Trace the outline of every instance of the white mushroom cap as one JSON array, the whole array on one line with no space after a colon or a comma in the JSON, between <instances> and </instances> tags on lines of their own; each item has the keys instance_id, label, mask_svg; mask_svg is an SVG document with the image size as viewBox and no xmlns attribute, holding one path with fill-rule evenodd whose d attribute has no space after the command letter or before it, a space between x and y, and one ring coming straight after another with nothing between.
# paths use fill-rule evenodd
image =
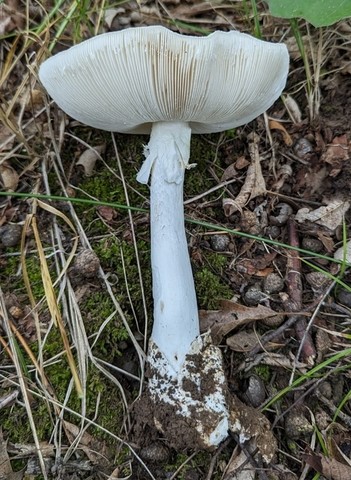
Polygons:
<instances>
[{"instance_id":1,"label":"white mushroom cap","mask_svg":"<svg viewBox=\"0 0 351 480\"><path fill-rule=\"evenodd\" d=\"M289 60L285 45L265 42L235 31L225 32L217 31L206 37L197 37L178 34L160 26L152 26L128 29L96 36L48 59L40 67L39 76L42 83L56 103L72 117L87 125L104 130L129 133L150 133L152 123L163 121L177 121L189 123L193 133L209 133L223 131L247 123L268 109L279 96L285 85Z\"/></svg>"}]
</instances>

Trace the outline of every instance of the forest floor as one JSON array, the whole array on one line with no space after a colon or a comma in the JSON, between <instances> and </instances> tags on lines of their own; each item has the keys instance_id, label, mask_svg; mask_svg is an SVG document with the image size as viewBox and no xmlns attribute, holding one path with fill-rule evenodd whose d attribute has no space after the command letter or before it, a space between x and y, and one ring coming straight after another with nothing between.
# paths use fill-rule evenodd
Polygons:
<instances>
[{"instance_id":1,"label":"forest floor","mask_svg":"<svg viewBox=\"0 0 351 480\"><path fill-rule=\"evenodd\" d=\"M351 22L343 21L330 27L316 28L301 20L293 27L289 21L271 17L264 3L259 1L256 21L249 2L185 0L64 2L7 0L0 5L0 242L0 478L13 479L172 479L193 480L318 479L345 480L351 477L351 380L350 376L351 334L351 248L350 244L351 196ZM187 235L203 331L211 330L213 340L222 350L229 392L267 418L277 444L269 466L253 448L232 435L214 452L174 450L160 435L151 441L135 434L133 407L145 384L144 359L152 323L152 302L149 235L149 188L135 181L148 137L106 133L86 126L65 115L48 97L38 79L38 68L46 57L100 33L147 25L162 25L182 34L201 35L234 29L255 35L259 29L263 40L286 43L290 56L290 74L282 96L266 113L244 126L220 134L193 135L190 162L198 165L186 173L184 192ZM303 41L304 59L296 39Z\"/></svg>"}]
</instances>

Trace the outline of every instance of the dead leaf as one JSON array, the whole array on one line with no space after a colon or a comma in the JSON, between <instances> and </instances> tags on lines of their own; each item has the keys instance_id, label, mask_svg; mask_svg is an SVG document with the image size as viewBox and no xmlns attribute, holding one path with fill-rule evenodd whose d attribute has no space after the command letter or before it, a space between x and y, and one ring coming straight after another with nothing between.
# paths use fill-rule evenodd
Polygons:
<instances>
[{"instance_id":1,"label":"dead leaf","mask_svg":"<svg viewBox=\"0 0 351 480\"><path fill-rule=\"evenodd\" d=\"M37 447L34 443L32 444L13 443L9 443L8 449L10 453L16 454L16 455L24 457L29 457L37 454L38 452ZM55 449L54 445L44 441L39 444L40 446L40 450L44 458L51 457L55 456Z\"/></svg>"},{"instance_id":2,"label":"dead leaf","mask_svg":"<svg viewBox=\"0 0 351 480\"><path fill-rule=\"evenodd\" d=\"M339 226L343 223L345 213L346 213L350 206L350 202L334 199L326 206L319 207L318 209L311 211L307 208L303 208L298 211L295 216L296 221L300 223L307 221L321 225L328 228L333 231Z\"/></svg>"},{"instance_id":3,"label":"dead leaf","mask_svg":"<svg viewBox=\"0 0 351 480\"><path fill-rule=\"evenodd\" d=\"M311 453L309 454L304 454L302 455L307 464L311 466L315 470L320 473L329 480L345 480L351 478L351 467L340 462L332 458L329 458L325 456L320 454Z\"/></svg>"},{"instance_id":4,"label":"dead leaf","mask_svg":"<svg viewBox=\"0 0 351 480\"><path fill-rule=\"evenodd\" d=\"M317 236L318 238L322 243L327 253L331 253L334 249L335 244L332 238L321 231L317 231Z\"/></svg>"},{"instance_id":5,"label":"dead leaf","mask_svg":"<svg viewBox=\"0 0 351 480\"><path fill-rule=\"evenodd\" d=\"M81 428L67 421L64 421L65 431L68 436L71 443L79 436L79 441L78 445L85 453L89 459L93 464L98 464L100 468L101 466L110 467L110 462L108 459L108 449L105 443L97 439L91 435L85 430L81 435Z\"/></svg>"},{"instance_id":6,"label":"dead leaf","mask_svg":"<svg viewBox=\"0 0 351 480\"><path fill-rule=\"evenodd\" d=\"M7 479L13 472L12 468L7 449L7 441L4 440L2 430L0 427L0 479Z\"/></svg>"},{"instance_id":7,"label":"dead leaf","mask_svg":"<svg viewBox=\"0 0 351 480\"><path fill-rule=\"evenodd\" d=\"M13 132L5 125L2 123L0 123L0 152L9 151L13 146L15 137Z\"/></svg>"},{"instance_id":8,"label":"dead leaf","mask_svg":"<svg viewBox=\"0 0 351 480\"><path fill-rule=\"evenodd\" d=\"M341 246L339 249L338 248L334 254L334 258L337 260L342 261L344 261L350 264L351 264L351 241L347 241L346 245Z\"/></svg>"},{"instance_id":9,"label":"dead leaf","mask_svg":"<svg viewBox=\"0 0 351 480\"><path fill-rule=\"evenodd\" d=\"M24 25L24 20L25 18L21 11L18 0L6 0L0 3L0 37L16 29L22 29Z\"/></svg>"},{"instance_id":10,"label":"dead leaf","mask_svg":"<svg viewBox=\"0 0 351 480\"><path fill-rule=\"evenodd\" d=\"M226 339L226 344L229 346L231 350L239 352L247 352L251 350L255 347L259 340L259 336L254 332L250 332L242 331L234 335L233 335Z\"/></svg>"},{"instance_id":11,"label":"dead leaf","mask_svg":"<svg viewBox=\"0 0 351 480\"><path fill-rule=\"evenodd\" d=\"M341 463L351 467L351 460L343 451L337 443L336 438L340 442L347 451L349 451L350 445L350 438L348 438L348 434L346 434L346 439L344 434L342 433L340 434L333 434L328 440L328 449L329 455L333 457L333 458Z\"/></svg>"},{"instance_id":12,"label":"dead leaf","mask_svg":"<svg viewBox=\"0 0 351 480\"><path fill-rule=\"evenodd\" d=\"M285 40L285 43L288 49L291 59L296 60L300 59L301 57L301 51L299 47L296 39L294 35L289 37ZM306 58L311 58L311 40L310 36L304 34L300 40L302 41L306 55Z\"/></svg>"},{"instance_id":13,"label":"dead leaf","mask_svg":"<svg viewBox=\"0 0 351 480\"><path fill-rule=\"evenodd\" d=\"M223 198L223 208L226 216L230 216L237 211L242 212L242 210L249 200L266 193L266 186L261 167L258 147L259 139L258 135L253 132L247 137L251 140L249 144L249 150L251 159L251 163L248 168L245 181L238 196L234 200L230 198Z\"/></svg>"},{"instance_id":14,"label":"dead leaf","mask_svg":"<svg viewBox=\"0 0 351 480\"><path fill-rule=\"evenodd\" d=\"M342 168L344 162L349 160L350 156L351 142L349 142L346 134L340 136L333 139L331 144L327 146L327 150L321 155L321 160L329 164L333 167L329 175L333 177L339 174Z\"/></svg>"},{"instance_id":15,"label":"dead leaf","mask_svg":"<svg viewBox=\"0 0 351 480\"><path fill-rule=\"evenodd\" d=\"M118 8L107 8L105 11L104 17L104 21L108 27L110 30L113 24L116 17L117 16L121 14L125 14L125 9L122 7Z\"/></svg>"},{"instance_id":16,"label":"dead leaf","mask_svg":"<svg viewBox=\"0 0 351 480\"><path fill-rule=\"evenodd\" d=\"M244 156L239 156L235 163L235 168L239 170L246 168L250 165L250 161Z\"/></svg>"},{"instance_id":17,"label":"dead leaf","mask_svg":"<svg viewBox=\"0 0 351 480\"><path fill-rule=\"evenodd\" d=\"M256 258L248 259L250 258L245 258L237 262L237 272L243 273L260 277L265 277L274 270L271 267L272 261L276 258L277 254L276 252L271 252L273 253L268 253L263 255Z\"/></svg>"},{"instance_id":18,"label":"dead leaf","mask_svg":"<svg viewBox=\"0 0 351 480\"><path fill-rule=\"evenodd\" d=\"M224 171L221 178L221 182L222 182L234 179L237 175L237 171L234 165L235 164L232 164L228 166Z\"/></svg>"},{"instance_id":19,"label":"dead leaf","mask_svg":"<svg viewBox=\"0 0 351 480\"><path fill-rule=\"evenodd\" d=\"M97 160L101 158L101 154L105 152L106 144L103 144L98 146L89 148L82 153L75 165L79 165L83 167L86 176L91 176L94 172L95 164Z\"/></svg>"},{"instance_id":20,"label":"dead leaf","mask_svg":"<svg viewBox=\"0 0 351 480\"><path fill-rule=\"evenodd\" d=\"M284 98L284 103L289 115L295 124L297 123L301 123L302 119L301 109L293 97L287 94Z\"/></svg>"},{"instance_id":21,"label":"dead leaf","mask_svg":"<svg viewBox=\"0 0 351 480\"><path fill-rule=\"evenodd\" d=\"M269 120L269 125L270 129L275 130L273 129L281 131L283 136L284 141L287 146L291 146L293 143L293 141L291 137L283 125L275 120Z\"/></svg>"},{"instance_id":22,"label":"dead leaf","mask_svg":"<svg viewBox=\"0 0 351 480\"><path fill-rule=\"evenodd\" d=\"M296 368L300 371L305 373L307 365L308 364L297 361L292 354L290 359L284 354L275 353L271 352L263 352L265 353L258 354L253 357L250 357L250 360L245 360L245 362L237 368L238 372L243 370L243 371L247 372L256 366L262 364L278 368L282 368L287 370L291 370ZM278 342L276 345L278 346Z\"/></svg>"},{"instance_id":23,"label":"dead leaf","mask_svg":"<svg viewBox=\"0 0 351 480\"><path fill-rule=\"evenodd\" d=\"M7 191L16 191L19 181L19 177L16 171L7 163L5 162L0 165L0 178L3 188Z\"/></svg>"},{"instance_id":24,"label":"dead leaf","mask_svg":"<svg viewBox=\"0 0 351 480\"><path fill-rule=\"evenodd\" d=\"M22 107L25 111L32 111L34 112L40 110L44 105L44 99L42 90L29 88L24 91L24 92L20 97L19 102Z\"/></svg>"},{"instance_id":25,"label":"dead leaf","mask_svg":"<svg viewBox=\"0 0 351 480\"><path fill-rule=\"evenodd\" d=\"M208 311L200 310L200 329L202 333L210 329L213 340L215 343L219 343L223 338L227 334L239 326L278 315L276 314L278 313L267 307L260 305L256 307L249 307L227 300L223 300L221 303L221 310L215 311Z\"/></svg>"},{"instance_id":26,"label":"dead leaf","mask_svg":"<svg viewBox=\"0 0 351 480\"><path fill-rule=\"evenodd\" d=\"M236 446L228 463L225 472L224 476L224 480L255 480L256 475L254 467L247 461L247 456L243 450Z\"/></svg>"},{"instance_id":27,"label":"dead leaf","mask_svg":"<svg viewBox=\"0 0 351 480\"><path fill-rule=\"evenodd\" d=\"M117 211L114 208L107 206L100 205L97 209L102 218L106 220L108 222L110 222L118 216L118 215Z\"/></svg>"}]
</instances>

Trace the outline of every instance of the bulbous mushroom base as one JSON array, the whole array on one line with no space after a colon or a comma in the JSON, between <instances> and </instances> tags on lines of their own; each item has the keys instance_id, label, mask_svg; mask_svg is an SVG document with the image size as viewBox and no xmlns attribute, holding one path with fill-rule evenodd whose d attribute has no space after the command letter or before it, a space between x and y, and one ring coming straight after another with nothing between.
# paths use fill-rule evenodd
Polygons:
<instances>
[{"instance_id":1,"label":"bulbous mushroom base","mask_svg":"<svg viewBox=\"0 0 351 480\"><path fill-rule=\"evenodd\" d=\"M152 420L157 430L161 432L171 446L179 450L190 448L194 450L200 449L213 450L228 436L229 414L227 406L228 393L223 368L221 350L211 343L211 338L208 333L197 337L192 343L189 351L179 371L175 373L164 355L152 339L150 339L148 356L149 378L148 398L151 409Z\"/></svg>"}]
</instances>

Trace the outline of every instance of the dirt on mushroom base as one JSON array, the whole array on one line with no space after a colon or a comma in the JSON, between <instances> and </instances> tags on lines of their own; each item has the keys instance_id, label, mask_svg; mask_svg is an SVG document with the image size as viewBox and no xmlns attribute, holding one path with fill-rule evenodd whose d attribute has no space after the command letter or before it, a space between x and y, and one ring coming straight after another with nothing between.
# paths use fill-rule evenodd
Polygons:
<instances>
[{"instance_id":1,"label":"dirt on mushroom base","mask_svg":"<svg viewBox=\"0 0 351 480\"><path fill-rule=\"evenodd\" d=\"M147 374L149 385L139 402L145 401L151 412L145 420L151 428L156 428L165 438L168 444L176 449L215 450L215 445L225 438L228 427L228 413L227 406L230 397L223 370L222 356L218 347L213 345L209 333L195 339L191 346L191 350L185 359L181 368L174 377L170 377L167 358L152 340L150 340L149 349Z\"/></svg>"},{"instance_id":2,"label":"dirt on mushroom base","mask_svg":"<svg viewBox=\"0 0 351 480\"><path fill-rule=\"evenodd\" d=\"M181 372L176 379L171 380L165 375L160 374L163 368L156 364L152 356L146 374L151 386L144 391L140 399L133 406L134 427L133 438L139 439L138 447L142 448L150 442L160 438L160 433L166 445L180 451L217 450L213 440L209 441L215 431L218 439L219 433L223 434L223 428L218 426L225 424L224 435L218 440L217 445L232 434L239 444L244 444L257 451L266 464L271 462L277 450L277 443L272 432L269 421L263 414L254 408L243 403L234 395L230 391L222 371L222 356L217 346L213 345L210 335L206 333L200 343L202 349L196 354L187 355ZM154 356L161 366L163 361L163 355L159 353ZM225 410L220 409L224 404Z\"/></svg>"},{"instance_id":3,"label":"dirt on mushroom base","mask_svg":"<svg viewBox=\"0 0 351 480\"><path fill-rule=\"evenodd\" d=\"M134 422L130 440L135 443L140 451L161 440L162 444L175 449L178 452L196 451L204 449L199 442L199 436L191 420L175 414L174 407L164 402L154 403L146 389L140 398L133 406L132 413ZM240 426L237 432L233 432L234 436L240 442L240 435L243 443L252 439L252 444L258 448L263 459L269 463L277 452L277 441L272 433L268 419L256 409L244 404L236 396L228 394L231 424ZM167 441L156 427L157 422L162 422L164 432L167 436ZM206 417L203 422L209 422L210 418Z\"/></svg>"}]
</instances>

